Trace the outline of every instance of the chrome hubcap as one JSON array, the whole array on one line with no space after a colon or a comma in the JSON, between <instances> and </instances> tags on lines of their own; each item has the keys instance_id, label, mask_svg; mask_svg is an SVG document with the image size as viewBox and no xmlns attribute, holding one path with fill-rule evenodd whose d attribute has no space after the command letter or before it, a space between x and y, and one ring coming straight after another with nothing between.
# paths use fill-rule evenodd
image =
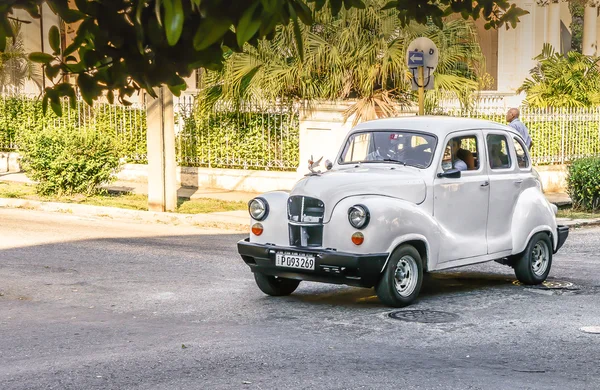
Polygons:
<instances>
[{"instance_id":1,"label":"chrome hubcap","mask_svg":"<svg viewBox=\"0 0 600 390\"><path fill-rule=\"evenodd\" d=\"M533 273L537 276L542 276L546 271L548 267L549 261L549 249L547 245L544 241L538 241L534 247L531 254L532 269Z\"/></svg>"},{"instance_id":2,"label":"chrome hubcap","mask_svg":"<svg viewBox=\"0 0 600 390\"><path fill-rule=\"evenodd\" d=\"M414 291L417 285L418 271L416 262L412 256L405 255L396 264L394 272L394 283L397 293L401 296L406 297L411 295Z\"/></svg>"}]
</instances>

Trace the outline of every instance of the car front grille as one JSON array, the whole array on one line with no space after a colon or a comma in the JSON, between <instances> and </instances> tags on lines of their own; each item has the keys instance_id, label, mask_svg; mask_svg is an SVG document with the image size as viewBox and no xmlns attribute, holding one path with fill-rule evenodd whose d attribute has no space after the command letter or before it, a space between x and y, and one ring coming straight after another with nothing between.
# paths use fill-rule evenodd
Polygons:
<instances>
[{"instance_id":1,"label":"car front grille","mask_svg":"<svg viewBox=\"0 0 600 390\"><path fill-rule=\"evenodd\" d=\"M322 247L324 209L324 203L320 200L315 198L300 196L291 196L288 201L289 240L291 246L302 247Z\"/></svg>"}]
</instances>

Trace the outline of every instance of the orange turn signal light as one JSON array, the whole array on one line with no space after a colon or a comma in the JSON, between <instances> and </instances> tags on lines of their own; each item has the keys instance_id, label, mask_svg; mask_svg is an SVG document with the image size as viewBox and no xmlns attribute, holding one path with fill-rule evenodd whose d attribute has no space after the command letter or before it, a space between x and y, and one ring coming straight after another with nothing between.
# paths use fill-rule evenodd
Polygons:
<instances>
[{"instance_id":1,"label":"orange turn signal light","mask_svg":"<svg viewBox=\"0 0 600 390\"><path fill-rule=\"evenodd\" d=\"M357 232L352 235L352 242L356 245L361 245L364 241L364 237L363 233L359 232Z\"/></svg>"},{"instance_id":2,"label":"orange turn signal light","mask_svg":"<svg viewBox=\"0 0 600 390\"><path fill-rule=\"evenodd\" d=\"M254 223L256 224L252 225L251 230L254 235L259 236L263 233L263 225L260 223Z\"/></svg>"}]
</instances>

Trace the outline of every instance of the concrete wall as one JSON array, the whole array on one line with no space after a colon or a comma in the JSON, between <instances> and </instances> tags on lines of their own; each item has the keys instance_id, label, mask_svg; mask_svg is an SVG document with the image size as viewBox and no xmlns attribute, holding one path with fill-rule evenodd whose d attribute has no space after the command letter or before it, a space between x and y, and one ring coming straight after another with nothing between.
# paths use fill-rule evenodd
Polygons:
<instances>
[{"instance_id":1,"label":"concrete wall","mask_svg":"<svg viewBox=\"0 0 600 390\"><path fill-rule=\"evenodd\" d=\"M309 109L305 109L301 114L300 119L300 138L299 142L300 154L299 156L300 162L297 173L301 175L308 173L308 160L312 157L317 160L323 156L322 167L327 159L333 161L347 133L351 130L354 117L350 117L344 123L344 112L353 104L347 102L340 104L326 102L328 103L317 103Z\"/></svg>"},{"instance_id":2,"label":"concrete wall","mask_svg":"<svg viewBox=\"0 0 600 390\"><path fill-rule=\"evenodd\" d=\"M295 172L261 171L230 169L202 168L189 167L177 167L177 184L185 187L215 188L247 192L255 192L259 193L277 190L289 190L301 177ZM121 172L117 176L119 180L141 182L146 183L148 178L148 169L147 165L135 164L126 164Z\"/></svg>"},{"instance_id":3,"label":"concrete wall","mask_svg":"<svg viewBox=\"0 0 600 390\"><path fill-rule=\"evenodd\" d=\"M545 166L540 166L534 167L539 174L542 181L543 186L545 193L551 193L556 192L563 193L567 192L567 178L568 170L567 165L549 165Z\"/></svg>"},{"instance_id":4,"label":"concrete wall","mask_svg":"<svg viewBox=\"0 0 600 390\"><path fill-rule=\"evenodd\" d=\"M20 156L18 153L10 152L0 152L0 173L13 172L20 172Z\"/></svg>"},{"instance_id":5,"label":"concrete wall","mask_svg":"<svg viewBox=\"0 0 600 390\"><path fill-rule=\"evenodd\" d=\"M260 193L277 190L290 190L298 180L302 178L304 173L290 172L242 170L232 169L198 168L193 167L177 167L177 184L186 187L212 188ZM539 174L546 192L566 192L567 165L551 165L535 167ZM125 164L122 171L117 175L118 180L140 182L147 183L148 175L148 165L136 164ZM0 173L20 171L19 162L20 156L16 153L10 153L0 152ZM336 143L342 143L331 136L330 144L322 143L318 146L324 149L328 145L337 150Z\"/></svg>"},{"instance_id":6,"label":"concrete wall","mask_svg":"<svg viewBox=\"0 0 600 390\"><path fill-rule=\"evenodd\" d=\"M187 167L177 167L177 183L182 186L195 187L215 188L248 192L255 192L259 193L276 190L290 190L303 175L292 172L259 171L228 169L200 168ZM566 182L567 170L567 165L551 165L534 167L541 177L545 192L566 192L567 186ZM119 180L146 182L148 174L146 165L132 164L126 164L124 168L118 175Z\"/></svg>"}]
</instances>

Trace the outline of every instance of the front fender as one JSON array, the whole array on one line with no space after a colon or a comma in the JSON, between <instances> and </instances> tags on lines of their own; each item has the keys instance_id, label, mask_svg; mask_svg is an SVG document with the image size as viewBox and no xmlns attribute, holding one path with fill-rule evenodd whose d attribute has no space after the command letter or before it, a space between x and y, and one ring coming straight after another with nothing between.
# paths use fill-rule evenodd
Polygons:
<instances>
[{"instance_id":1,"label":"front fender","mask_svg":"<svg viewBox=\"0 0 600 390\"><path fill-rule=\"evenodd\" d=\"M262 244L271 243L269 244L287 245L289 238L287 220L287 202L289 197L289 193L282 191L274 191L258 196L266 200L269 206L269 213L264 221L257 221L249 216L251 227L255 222L260 222L263 226L263 232L259 237L250 232L250 242Z\"/></svg>"},{"instance_id":2,"label":"front fender","mask_svg":"<svg viewBox=\"0 0 600 390\"><path fill-rule=\"evenodd\" d=\"M529 241L533 235L539 232L546 231L551 234L553 242L553 249L557 248L558 238L556 233L557 225L554 211L551 205L537 187L533 187L525 190L520 194L515 207L511 228L512 236L512 254L518 254L524 251Z\"/></svg>"},{"instance_id":3,"label":"front fender","mask_svg":"<svg viewBox=\"0 0 600 390\"><path fill-rule=\"evenodd\" d=\"M404 242L416 240L422 241L427 249L428 269L437 262L439 251L438 241L440 236L440 228L433 218L413 203L395 198L369 195L367 196L357 196L344 199L336 205L331 218L324 228L324 246L344 252L367 254L372 253L390 253L398 246ZM367 227L361 230L353 228L348 221L348 208L358 204L365 205L370 211L370 221ZM352 234L358 231L362 232L365 238L363 245L355 245L351 240Z\"/></svg>"}]
</instances>

